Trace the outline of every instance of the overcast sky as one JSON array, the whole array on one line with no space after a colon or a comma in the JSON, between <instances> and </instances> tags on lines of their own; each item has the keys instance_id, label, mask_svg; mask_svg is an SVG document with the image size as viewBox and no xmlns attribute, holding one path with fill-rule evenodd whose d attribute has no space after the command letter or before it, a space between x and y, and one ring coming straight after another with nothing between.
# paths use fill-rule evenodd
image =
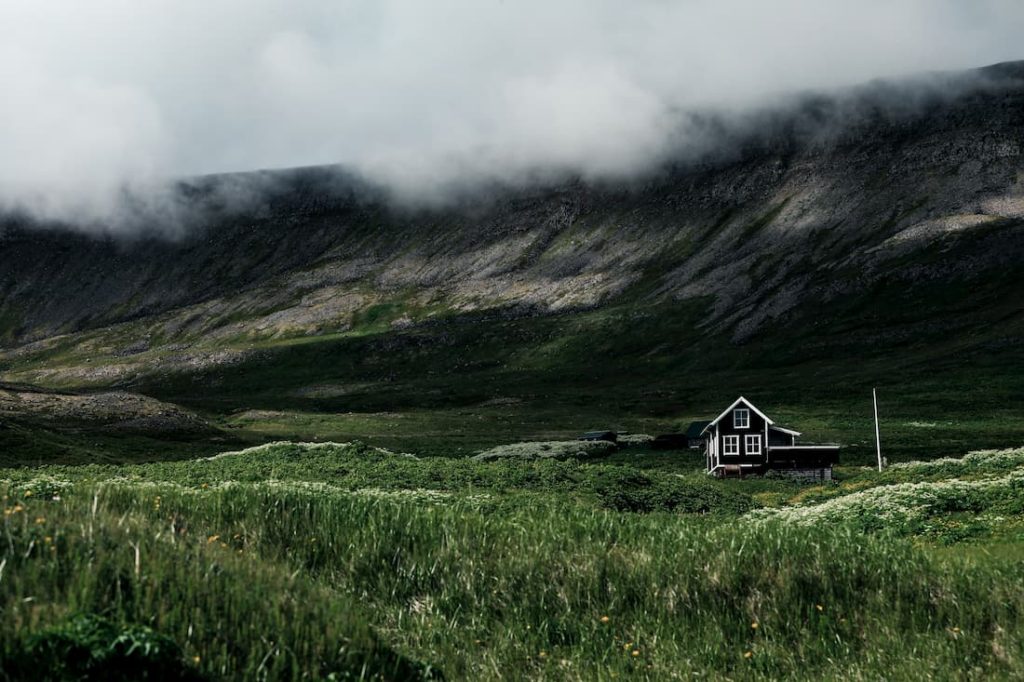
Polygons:
<instances>
[{"instance_id":1,"label":"overcast sky","mask_svg":"<svg viewBox=\"0 0 1024 682\"><path fill-rule=\"evenodd\" d=\"M466 174L506 178L535 167L568 167L592 176L624 174L645 167L664 144L671 111L707 105L739 110L780 91L839 86L877 77L978 66L1024 57L1024 2L1017 0L544 0L4 0L0 6L0 206L29 208L51 218L102 216L121 186L175 175L340 162L403 189L425 189Z\"/></svg>"}]
</instances>

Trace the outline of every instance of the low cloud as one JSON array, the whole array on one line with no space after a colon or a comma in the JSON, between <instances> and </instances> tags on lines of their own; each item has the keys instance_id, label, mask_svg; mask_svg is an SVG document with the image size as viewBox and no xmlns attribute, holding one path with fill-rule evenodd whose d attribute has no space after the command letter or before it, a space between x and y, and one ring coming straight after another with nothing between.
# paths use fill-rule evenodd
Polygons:
<instances>
[{"instance_id":1,"label":"low cloud","mask_svg":"<svg viewBox=\"0 0 1024 682\"><path fill-rule=\"evenodd\" d=\"M366 0L316 1L222 0L216 3L112 0L38 2L7 0L0 11L0 209L102 230L137 230L140 220L124 218L151 211L179 223L180 195L168 189L168 178L218 172L339 163L401 196L425 201L451 187L480 182L513 182L542 173L567 172L594 179L617 179L646 171L670 154L701 154L722 141L694 119L693 112L716 111L737 122L754 109L777 105L780 92L833 89L875 78L970 67L1017 58L1024 22L1024 6L1013 0L863 0L857 3L822 0L690 0L685 2L585 0Z\"/></svg>"}]
</instances>

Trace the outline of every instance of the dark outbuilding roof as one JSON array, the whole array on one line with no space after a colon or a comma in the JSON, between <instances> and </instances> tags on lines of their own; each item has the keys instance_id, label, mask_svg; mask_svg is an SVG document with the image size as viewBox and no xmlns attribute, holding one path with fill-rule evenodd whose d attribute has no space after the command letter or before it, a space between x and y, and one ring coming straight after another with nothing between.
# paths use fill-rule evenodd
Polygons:
<instances>
[{"instance_id":1,"label":"dark outbuilding roof","mask_svg":"<svg viewBox=\"0 0 1024 682\"><path fill-rule=\"evenodd\" d=\"M685 433L688 438L693 440L697 440L701 438L701 435L704 430L711 422L710 420L706 420L702 421L693 421L687 428Z\"/></svg>"},{"instance_id":2,"label":"dark outbuilding roof","mask_svg":"<svg viewBox=\"0 0 1024 682\"><path fill-rule=\"evenodd\" d=\"M612 442L617 442L618 436L615 431L590 431L592 432L587 432L580 436L578 440L593 441L598 441L602 440Z\"/></svg>"}]
</instances>

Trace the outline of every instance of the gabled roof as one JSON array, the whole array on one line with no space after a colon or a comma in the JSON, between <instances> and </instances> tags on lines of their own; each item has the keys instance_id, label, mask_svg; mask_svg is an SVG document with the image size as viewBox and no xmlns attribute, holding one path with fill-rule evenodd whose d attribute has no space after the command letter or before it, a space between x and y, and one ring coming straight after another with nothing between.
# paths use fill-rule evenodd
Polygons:
<instances>
[{"instance_id":1,"label":"gabled roof","mask_svg":"<svg viewBox=\"0 0 1024 682\"><path fill-rule=\"evenodd\" d=\"M779 426L775 425L770 425L769 428L773 430L785 433L789 435L796 436L801 436L802 434L801 432Z\"/></svg>"},{"instance_id":2,"label":"gabled roof","mask_svg":"<svg viewBox=\"0 0 1024 682\"><path fill-rule=\"evenodd\" d=\"M716 424L738 405L742 403L766 421L768 425L772 425L775 423L769 417L755 407L755 406L742 396L740 396L736 401L725 410L716 418L710 422L705 426L704 431Z\"/></svg>"},{"instance_id":3,"label":"gabled roof","mask_svg":"<svg viewBox=\"0 0 1024 682\"><path fill-rule=\"evenodd\" d=\"M699 439L704 430L711 422L707 420L702 421L694 421L690 423L685 432L686 438L695 439Z\"/></svg>"}]
</instances>

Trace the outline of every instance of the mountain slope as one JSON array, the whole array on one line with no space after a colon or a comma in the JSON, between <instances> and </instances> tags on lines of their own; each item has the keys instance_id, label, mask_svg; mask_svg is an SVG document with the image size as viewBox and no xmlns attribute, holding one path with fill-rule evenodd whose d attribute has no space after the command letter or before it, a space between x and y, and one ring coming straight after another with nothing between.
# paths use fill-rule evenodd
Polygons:
<instances>
[{"instance_id":1,"label":"mountain slope","mask_svg":"<svg viewBox=\"0 0 1024 682\"><path fill-rule=\"evenodd\" d=\"M667 171L631 187L568 185L507 192L504 196L472 199L455 208L401 212L389 208L382 193L324 168L262 175L259 205L219 214L175 242L152 237L129 242L7 227L0 251L0 334L11 344L181 309L158 329L168 337L245 332L272 335L345 330L357 312L402 292L421 308L436 304L459 310L519 306L557 311L605 302L643 279L656 294L682 300L712 294L716 327L734 326L737 340L807 299L826 301L841 292L865 287L906 259L958 234L999 232L998 249L981 248L942 263L903 268L909 281L950 276L974 277L1012 261L1021 247L1016 221L1024 217L1024 162L1021 157L1024 89L1019 70L1004 65L986 80L959 81L914 92L920 103L911 111L889 109L900 93L855 92L836 99L807 97L795 107L765 113L755 122L769 130L746 130L729 158Z\"/></svg>"},{"instance_id":2,"label":"mountain slope","mask_svg":"<svg viewBox=\"0 0 1024 682\"><path fill-rule=\"evenodd\" d=\"M407 208L389 201L386 191L328 168L205 178L184 183L181 191L194 205L194 227L179 237L98 238L56 227L44 230L11 218L0 235L0 373L9 380L64 387L124 386L212 410L296 406L364 410L471 404L497 396L557 401L570 392L600 402L603 390L627 391L653 411L685 387L701 387L709 405L745 386L789 400L825 399L837 375L856 385L915 377L927 383L938 370L963 395L985 377L1020 365L1024 322L1020 293L1024 276L1024 65L1012 64L921 81L873 84L845 93L806 96L744 118L703 121L716 154L687 157L633 183L562 182L464 193L432 208ZM991 404L1011 398L1019 387L1013 382L989 393ZM247 202L229 201L236 187L247 187Z\"/></svg>"}]
</instances>

